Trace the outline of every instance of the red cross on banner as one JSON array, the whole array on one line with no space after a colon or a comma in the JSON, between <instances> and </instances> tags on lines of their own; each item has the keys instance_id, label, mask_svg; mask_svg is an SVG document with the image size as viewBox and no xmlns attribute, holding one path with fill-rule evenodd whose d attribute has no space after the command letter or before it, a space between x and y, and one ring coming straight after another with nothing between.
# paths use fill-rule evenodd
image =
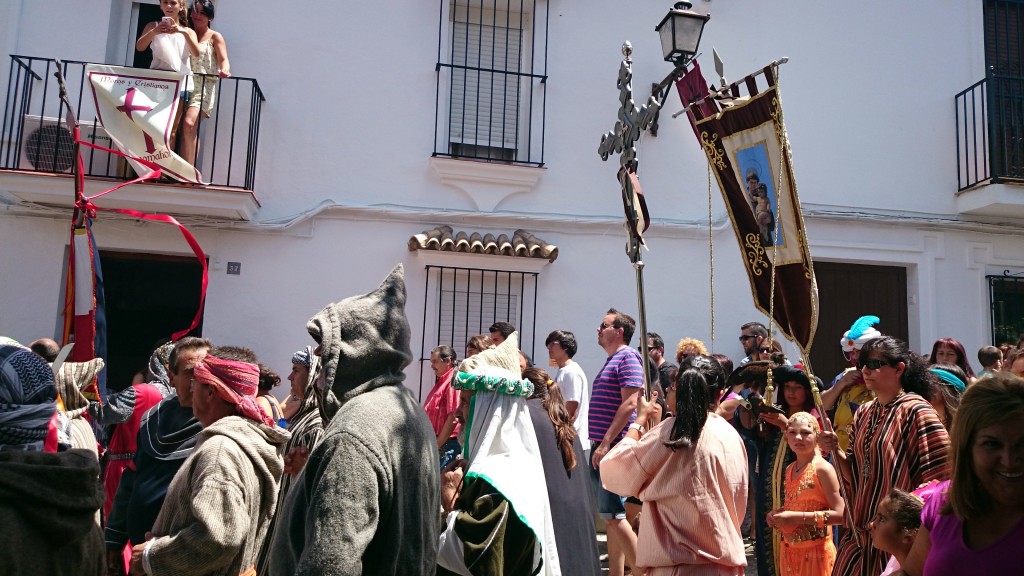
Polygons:
<instances>
[{"instance_id":1,"label":"red cross on banner","mask_svg":"<svg viewBox=\"0 0 1024 576\"><path fill-rule=\"evenodd\" d=\"M202 184L202 177L198 170L174 152L171 136L178 108L181 104L180 94L185 90L186 79L183 75L173 72L88 64L86 70L99 118L112 140L125 153L160 165L163 173L185 182ZM129 158L137 173L142 174L150 170Z\"/></svg>"}]
</instances>

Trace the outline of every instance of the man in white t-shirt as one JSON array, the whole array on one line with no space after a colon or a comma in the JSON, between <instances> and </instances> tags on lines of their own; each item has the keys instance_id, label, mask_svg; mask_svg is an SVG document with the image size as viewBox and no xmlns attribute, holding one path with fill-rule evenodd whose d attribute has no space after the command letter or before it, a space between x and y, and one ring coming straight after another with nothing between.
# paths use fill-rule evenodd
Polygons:
<instances>
[{"instance_id":1,"label":"man in white t-shirt","mask_svg":"<svg viewBox=\"0 0 1024 576\"><path fill-rule=\"evenodd\" d=\"M572 332L561 330L555 330L549 334L545 342L550 359L557 365L559 369L555 378L564 398L570 417L574 419L574 425L586 454L589 459L588 424L588 409L591 392L589 380L580 365L571 359L577 351L576 338Z\"/></svg>"}]
</instances>

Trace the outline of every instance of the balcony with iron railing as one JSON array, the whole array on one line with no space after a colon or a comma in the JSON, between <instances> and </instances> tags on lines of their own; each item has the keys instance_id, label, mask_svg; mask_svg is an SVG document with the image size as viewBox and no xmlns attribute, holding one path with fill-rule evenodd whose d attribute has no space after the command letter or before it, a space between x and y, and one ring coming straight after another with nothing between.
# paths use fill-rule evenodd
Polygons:
<instances>
[{"instance_id":1,"label":"balcony with iron railing","mask_svg":"<svg viewBox=\"0 0 1024 576\"><path fill-rule=\"evenodd\" d=\"M1024 77L991 74L955 95L958 188L957 205L959 213L986 216L1024 218Z\"/></svg>"},{"instance_id":2,"label":"balcony with iron railing","mask_svg":"<svg viewBox=\"0 0 1024 576\"><path fill-rule=\"evenodd\" d=\"M531 191L545 172L545 149L547 69L548 3L531 0L519 1L515 7L499 0L440 0L436 78L434 144L431 165L440 181L467 194L479 210L491 211L508 195Z\"/></svg>"},{"instance_id":3,"label":"balcony with iron railing","mask_svg":"<svg viewBox=\"0 0 1024 576\"><path fill-rule=\"evenodd\" d=\"M103 197L103 206L145 211L229 219L251 220L260 206L254 194L261 109L265 100L257 79L196 74L194 83L215 82L217 97L209 118L204 118L199 127L199 148L195 165L209 185L200 186L168 181L135 183ZM54 60L12 54L0 122L0 202L71 206L73 201L73 138L65 120L66 112L54 73L58 66ZM80 125L81 139L108 148L115 148L98 118L85 73L86 61L61 61L61 68L71 105ZM101 150L81 147L88 196L136 176L124 158Z\"/></svg>"}]
</instances>

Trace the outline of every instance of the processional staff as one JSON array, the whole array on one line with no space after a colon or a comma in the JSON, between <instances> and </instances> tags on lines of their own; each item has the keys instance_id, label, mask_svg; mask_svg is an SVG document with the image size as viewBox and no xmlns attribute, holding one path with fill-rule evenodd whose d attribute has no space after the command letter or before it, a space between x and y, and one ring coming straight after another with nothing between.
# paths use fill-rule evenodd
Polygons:
<instances>
[{"instance_id":1,"label":"processional staff","mask_svg":"<svg viewBox=\"0 0 1024 576\"><path fill-rule=\"evenodd\" d=\"M636 278L641 359L645 398L650 399L651 385L646 365L648 357L647 332L641 247L646 247L642 235L650 225L649 215L637 175L638 165L636 143L643 132L649 128L655 119L661 104L653 94L642 107L637 108L633 100L631 60L632 46L627 40L622 46L623 59L620 65L617 84L620 103L618 118L613 129L602 136L598 152L605 162L614 152L620 154L620 166L617 176L621 189L627 235L626 252L635 270Z\"/></svg>"}]
</instances>

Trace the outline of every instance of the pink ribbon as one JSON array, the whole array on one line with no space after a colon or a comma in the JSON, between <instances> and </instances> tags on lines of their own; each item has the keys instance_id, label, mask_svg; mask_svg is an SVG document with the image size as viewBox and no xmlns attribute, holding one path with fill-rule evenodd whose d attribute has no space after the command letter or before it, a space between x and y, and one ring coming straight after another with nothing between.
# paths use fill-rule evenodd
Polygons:
<instances>
[{"instance_id":1,"label":"pink ribbon","mask_svg":"<svg viewBox=\"0 0 1024 576\"><path fill-rule=\"evenodd\" d=\"M76 195L75 206L76 210L90 218L95 218L98 210L118 213L145 220L167 223L177 226L185 240L192 249L202 268L201 292L199 306L191 324L187 329L173 333L171 338L174 342L186 335L198 326L201 320L208 284L208 267L205 254L198 242L188 229L174 218L165 214L151 214L129 209L107 208L96 206L92 201L111 192L132 184L161 177L161 167L154 162L126 154L121 151L104 147L81 140L79 126L74 126L74 139L79 144L134 160L151 169L151 171L134 179L127 181L89 197L84 196L84 165L81 155L77 156L78 169L76 173Z\"/></svg>"}]
</instances>

